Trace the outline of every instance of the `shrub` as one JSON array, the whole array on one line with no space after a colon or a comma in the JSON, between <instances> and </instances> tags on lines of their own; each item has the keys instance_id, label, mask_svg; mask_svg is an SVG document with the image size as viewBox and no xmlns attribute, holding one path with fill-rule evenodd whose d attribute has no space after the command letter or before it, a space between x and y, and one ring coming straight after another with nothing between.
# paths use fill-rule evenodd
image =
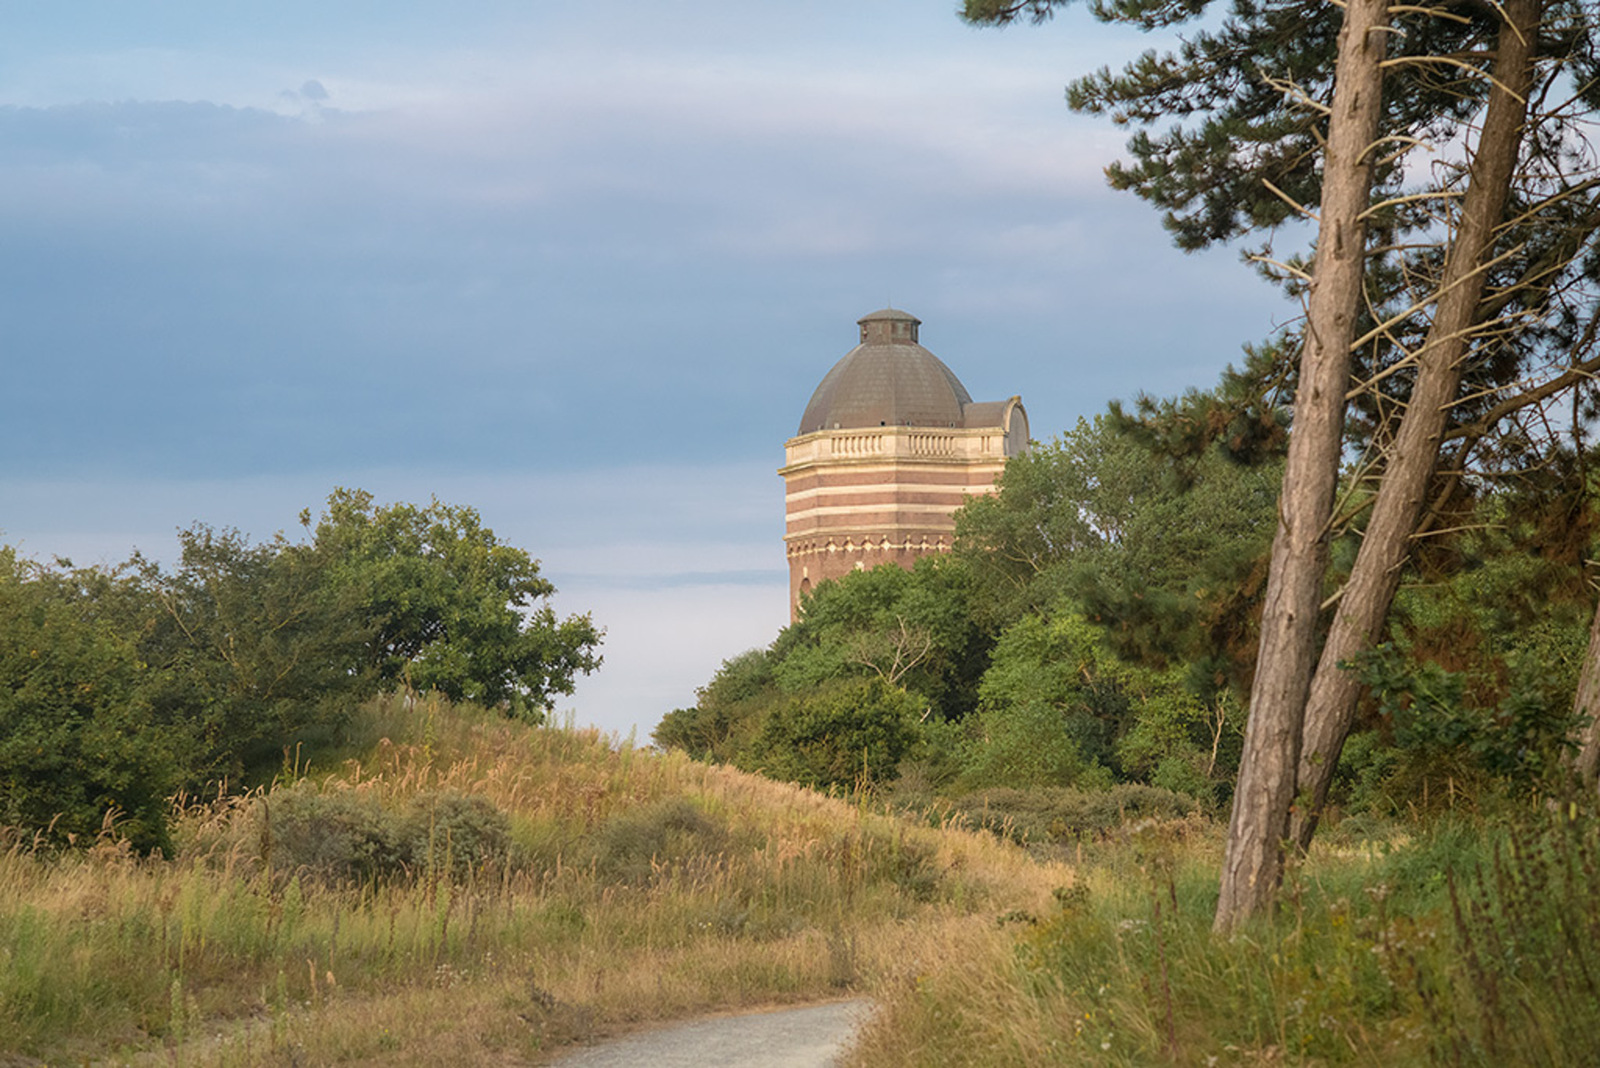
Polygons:
<instances>
[{"instance_id":1,"label":"shrub","mask_svg":"<svg viewBox=\"0 0 1600 1068\"><path fill-rule=\"evenodd\" d=\"M973 736L964 747L965 765L958 781L961 787L970 790L1004 785L1014 787L1064 787L1091 783L1109 786L1109 771L1084 757L1063 713L1040 702L1016 707L981 711L970 732Z\"/></svg>"},{"instance_id":2,"label":"shrub","mask_svg":"<svg viewBox=\"0 0 1600 1068\"><path fill-rule=\"evenodd\" d=\"M1103 837L1128 821L1142 819L1177 819L1193 813L1197 807L1193 798L1165 789L1137 784L1121 784L1104 790L997 788L974 793L959 799L957 811L973 825L1026 845Z\"/></svg>"},{"instance_id":3,"label":"shrub","mask_svg":"<svg viewBox=\"0 0 1600 1068\"><path fill-rule=\"evenodd\" d=\"M386 808L376 794L354 790L324 790L306 781L267 794L258 804L256 817L263 858L274 871L308 875L328 883L363 883L433 873L461 881L488 862L510 863L510 823L508 817L485 798L449 792L418 794L401 812Z\"/></svg>"},{"instance_id":4,"label":"shrub","mask_svg":"<svg viewBox=\"0 0 1600 1068\"><path fill-rule=\"evenodd\" d=\"M1151 775L1150 780L1153 786L1192 797L1210 809L1214 808L1217 798L1217 784L1208 776L1203 755L1197 753L1168 755L1162 758Z\"/></svg>"},{"instance_id":5,"label":"shrub","mask_svg":"<svg viewBox=\"0 0 1600 1068\"><path fill-rule=\"evenodd\" d=\"M395 876L406 869L402 822L369 793L343 790L324 791L305 780L292 786L271 791L260 800L256 812L263 860L275 871L307 874L328 882L366 882Z\"/></svg>"},{"instance_id":6,"label":"shrub","mask_svg":"<svg viewBox=\"0 0 1600 1068\"><path fill-rule=\"evenodd\" d=\"M728 845L728 834L724 825L683 798L669 798L613 816L599 827L593 838L594 859L598 873L607 878L636 885L648 885L661 868L697 857L709 857L721 853Z\"/></svg>"},{"instance_id":7,"label":"shrub","mask_svg":"<svg viewBox=\"0 0 1600 1068\"><path fill-rule=\"evenodd\" d=\"M917 718L926 705L912 694L874 678L841 681L808 695L793 698L773 710L747 753L741 755L740 765L775 777L820 788L845 787L893 777L900 762L910 751L917 737Z\"/></svg>"},{"instance_id":8,"label":"shrub","mask_svg":"<svg viewBox=\"0 0 1600 1068\"><path fill-rule=\"evenodd\" d=\"M436 794L422 794L413 799L405 817L403 845L407 862L415 872L446 873L455 880L464 880L488 863L511 864L509 817L484 797L447 792Z\"/></svg>"},{"instance_id":9,"label":"shrub","mask_svg":"<svg viewBox=\"0 0 1600 1068\"><path fill-rule=\"evenodd\" d=\"M76 577L47 571L16 560L14 551L0 546L0 822L61 845L74 839L91 843L110 817L121 834L140 850L169 847L165 800L180 783L191 740L186 732L166 720L151 698L150 672L135 646L100 613Z\"/></svg>"}]
</instances>

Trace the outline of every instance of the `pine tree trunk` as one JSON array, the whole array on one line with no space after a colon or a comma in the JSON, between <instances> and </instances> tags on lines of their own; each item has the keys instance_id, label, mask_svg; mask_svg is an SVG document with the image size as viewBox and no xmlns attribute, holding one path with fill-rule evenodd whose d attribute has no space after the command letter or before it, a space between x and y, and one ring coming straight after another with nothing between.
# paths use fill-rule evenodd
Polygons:
<instances>
[{"instance_id":1,"label":"pine tree trunk","mask_svg":"<svg viewBox=\"0 0 1600 1068\"><path fill-rule=\"evenodd\" d=\"M1313 665L1315 628L1328 554L1328 529L1336 486L1355 324L1361 304L1366 229L1364 213L1369 206L1373 150L1381 111L1382 71L1389 17L1386 0L1348 0L1340 33L1326 154L1317 248L1307 306L1304 348L1261 626L1261 641L1223 865L1215 928L1222 932L1270 906L1281 879L1299 755L1303 713Z\"/></svg>"},{"instance_id":2,"label":"pine tree trunk","mask_svg":"<svg viewBox=\"0 0 1600 1068\"><path fill-rule=\"evenodd\" d=\"M1385 624L1436 465L1450 407L1456 399L1485 284L1484 263L1490 258L1518 160L1533 72L1532 49L1540 14L1540 0L1506 0L1483 128L1472 159L1459 223L1447 259L1433 322L1418 356L1416 381L1391 449L1352 573L1340 599L1310 689L1300 750L1297 790L1300 800L1293 819L1294 839L1301 851L1308 847L1326 799L1338 758L1355 717L1361 688L1353 672L1340 666L1373 645Z\"/></svg>"},{"instance_id":3,"label":"pine tree trunk","mask_svg":"<svg viewBox=\"0 0 1600 1068\"><path fill-rule=\"evenodd\" d=\"M1597 609L1591 629L1584 661L1574 701L1574 709L1577 715L1588 718L1579 728L1575 740L1580 745L1573 766L1580 779L1592 789L1600 778L1600 609Z\"/></svg>"}]
</instances>

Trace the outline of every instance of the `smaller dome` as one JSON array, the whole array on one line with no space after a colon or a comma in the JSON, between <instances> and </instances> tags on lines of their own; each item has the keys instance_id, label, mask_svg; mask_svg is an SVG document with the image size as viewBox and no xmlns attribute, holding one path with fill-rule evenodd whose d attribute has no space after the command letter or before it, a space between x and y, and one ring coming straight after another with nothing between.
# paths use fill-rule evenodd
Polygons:
<instances>
[{"instance_id":1,"label":"smaller dome","mask_svg":"<svg viewBox=\"0 0 1600 1068\"><path fill-rule=\"evenodd\" d=\"M885 426L955 427L963 425L963 408L972 401L965 387L947 366L917 341L920 320L904 311L887 307L859 319L861 342L838 362L821 381L805 410L798 433L802 435L828 429Z\"/></svg>"}]
</instances>

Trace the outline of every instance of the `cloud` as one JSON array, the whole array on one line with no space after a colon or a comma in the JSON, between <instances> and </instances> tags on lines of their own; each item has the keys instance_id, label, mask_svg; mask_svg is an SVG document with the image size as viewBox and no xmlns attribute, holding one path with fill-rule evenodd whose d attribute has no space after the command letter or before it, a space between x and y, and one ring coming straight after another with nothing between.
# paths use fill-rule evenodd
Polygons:
<instances>
[{"instance_id":1,"label":"cloud","mask_svg":"<svg viewBox=\"0 0 1600 1068\"><path fill-rule=\"evenodd\" d=\"M891 298L923 316L928 341L982 395L1024 394L1042 431L1134 391L1202 384L1274 315L1273 297L1227 254L1185 259L1171 250L1152 212L1098 177L1122 135L1064 111L1059 84L1088 63L1097 31L971 34L944 11L845 4L753 11L691 5L625 5L600 28L589 9L530 14L525 6L492 4L447 26L429 4L385 12L379 33L330 12L242 37L212 13L155 33L108 14L131 44L100 28L71 50L40 36L0 45L33 64L2 77L49 97L47 70L107 54L105 101L0 108L0 318L6 322L13 418L0 423L0 461L39 474L237 475L439 465L502 471L623 465L643 459L778 464L777 451L821 373L853 343L853 318Z\"/></svg>"},{"instance_id":2,"label":"cloud","mask_svg":"<svg viewBox=\"0 0 1600 1068\"><path fill-rule=\"evenodd\" d=\"M722 658L770 640L786 616L779 467L783 444L821 375L855 343L855 317L891 301L924 319L922 337L982 400L1021 393L1043 437L1116 397L1202 385L1285 310L1228 252L1179 256L1146 205L1105 189L1100 170L1121 152L1122 131L1067 113L1060 92L1066 79L1163 41L1075 21L1005 33L969 31L944 6L913 0L762 5L628 1L605 5L281 0L267 16L188 0L157 6L86 0L13 21L0 45L0 316L5 325L6 415L0 427L0 536L34 554L116 562L136 547L163 559L175 551L174 530L197 519L267 538L342 483L387 499L472 503L502 537L539 555L566 611L591 610L610 631L603 674L581 684L574 707L613 726L648 726L705 682Z\"/></svg>"}]
</instances>

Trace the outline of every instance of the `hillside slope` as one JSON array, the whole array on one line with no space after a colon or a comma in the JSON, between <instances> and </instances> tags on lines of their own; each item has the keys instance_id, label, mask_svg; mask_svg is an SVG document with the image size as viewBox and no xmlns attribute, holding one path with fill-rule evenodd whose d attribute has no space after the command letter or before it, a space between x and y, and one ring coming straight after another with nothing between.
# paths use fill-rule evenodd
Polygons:
<instances>
[{"instance_id":1,"label":"hillside slope","mask_svg":"<svg viewBox=\"0 0 1600 1068\"><path fill-rule=\"evenodd\" d=\"M139 858L109 834L91 850L49 857L16 840L0 861L0 1051L14 1060L219 1063L529 1063L572 1041L652 1022L750 1006L819 1000L909 980L1013 910L1039 910L1070 877L1064 866L1038 863L987 834L923 826L739 771L612 744L593 731L525 727L473 708L387 699L363 709L351 755L332 770L290 766L272 790L184 805L173 858Z\"/></svg>"}]
</instances>

